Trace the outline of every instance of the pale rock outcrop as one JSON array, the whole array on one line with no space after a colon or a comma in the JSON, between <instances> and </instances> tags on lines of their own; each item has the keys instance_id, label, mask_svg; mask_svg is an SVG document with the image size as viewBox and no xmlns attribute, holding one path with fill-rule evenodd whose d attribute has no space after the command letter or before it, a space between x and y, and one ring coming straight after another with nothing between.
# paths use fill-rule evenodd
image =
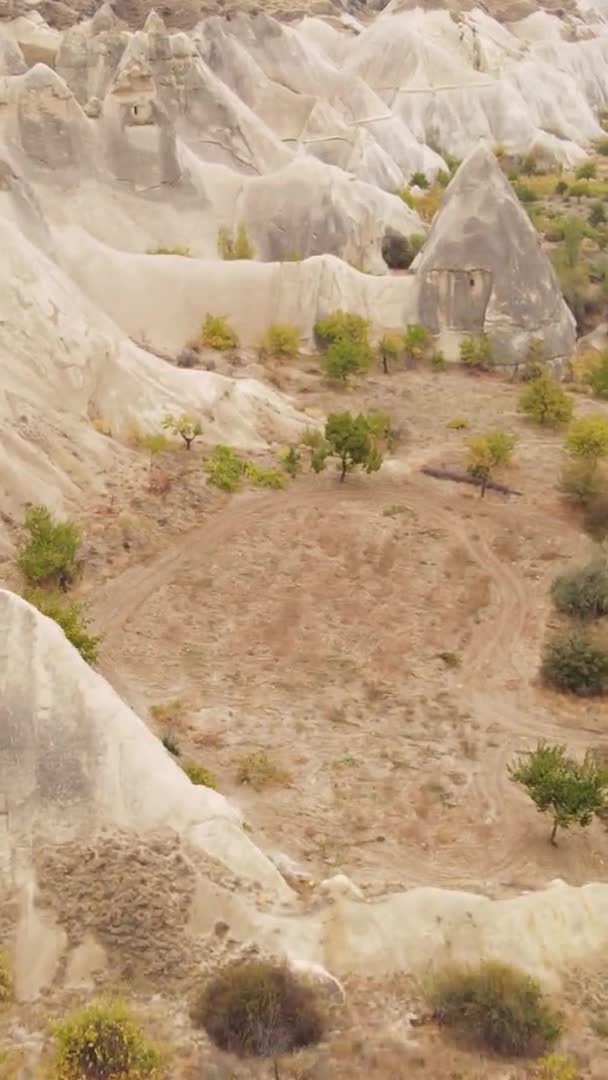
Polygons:
<instances>
[{"instance_id":1,"label":"pale rock outcrop","mask_svg":"<svg viewBox=\"0 0 608 1080\"><path fill-rule=\"evenodd\" d=\"M47 25L39 14L34 10L25 15L20 15L11 21L2 24L2 33L13 40L19 47L25 59L26 65L31 66L39 63L53 66L61 40L61 34Z\"/></svg>"},{"instance_id":2,"label":"pale rock outcrop","mask_svg":"<svg viewBox=\"0 0 608 1080\"><path fill-rule=\"evenodd\" d=\"M448 188L425 245L414 263L420 291L419 308L421 321L444 338L448 352L453 353L458 335L484 332L489 335L500 362L512 364L524 359L531 339L542 338L546 359L565 360L572 354L575 341L574 320L562 297L553 269L541 246L540 238L504 175L490 147L481 143L463 163Z\"/></svg>"}]
</instances>

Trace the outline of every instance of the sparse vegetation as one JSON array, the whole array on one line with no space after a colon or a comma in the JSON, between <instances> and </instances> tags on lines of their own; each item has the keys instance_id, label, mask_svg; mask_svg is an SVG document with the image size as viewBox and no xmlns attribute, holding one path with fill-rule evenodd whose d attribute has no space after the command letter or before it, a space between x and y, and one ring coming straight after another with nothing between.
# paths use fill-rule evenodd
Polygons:
<instances>
[{"instance_id":1,"label":"sparse vegetation","mask_svg":"<svg viewBox=\"0 0 608 1080\"><path fill-rule=\"evenodd\" d=\"M183 763L182 767L185 774L186 774L193 785L204 786L213 789L217 789L217 781L212 771L199 763L190 760Z\"/></svg>"},{"instance_id":2,"label":"sparse vegetation","mask_svg":"<svg viewBox=\"0 0 608 1080\"><path fill-rule=\"evenodd\" d=\"M403 338L403 345L405 352L406 360L410 365L414 365L425 356L429 343L430 335L428 329L423 325L419 323L415 323L407 325Z\"/></svg>"},{"instance_id":3,"label":"sparse vegetation","mask_svg":"<svg viewBox=\"0 0 608 1080\"><path fill-rule=\"evenodd\" d=\"M160 1078L162 1060L158 1048L147 1039L129 1011L122 1002L101 1000L77 1009L52 1027L56 1049L52 1080L144 1080Z\"/></svg>"},{"instance_id":4,"label":"sparse vegetation","mask_svg":"<svg viewBox=\"0 0 608 1080\"><path fill-rule=\"evenodd\" d=\"M467 430L470 426L469 420L463 417L458 416L452 418L446 423L446 427L451 430Z\"/></svg>"},{"instance_id":5,"label":"sparse vegetation","mask_svg":"<svg viewBox=\"0 0 608 1080\"><path fill-rule=\"evenodd\" d=\"M300 347L300 334L298 328L288 324L274 323L268 328L264 343L266 349L273 356L292 357L297 355Z\"/></svg>"},{"instance_id":6,"label":"sparse vegetation","mask_svg":"<svg viewBox=\"0 0 608 1080\"><path fill-rule=\"evenodd\" d=\"M567 631L554 635L546 644L542 660L541 673L547 683L559 690L579 696L598 696L608 691L608 650L601 640L591 636L588 632L574 631Z\"/></svg>"},{"instance_id":7,"label":"sparse vegetation","mask_svg":"<svg viewBox=\"0 0 608 1080\"><path fill-rule=\"evenodd\" d=\"M192 444L198 436L202 434L202 427L200 421L196 418L189 414L185 413L178 416L174 416L170 414L165 415L162 422L163 429L168 430L173 434L181 437L187 450L191 450Z\"/></svg>"},{"instance_id":8,"label":"sparse vegetation","mask_svg":"<svg viewBox=\"0 0 608 1080\"><path fill-rule=\"evenodd\" d=\"M560 1017L545 1001L539 984L531 977L515 968L496 961L487 960L475 967L454 967L446 969L434 979L431 990L431 1002L438 1021L455 1032L461 1039L472 1042L486 1050L510 1057L536 1056L552 1045L560 1034Z\"/></svg>"},{"instance_id":9,"label":"sparse vegetation","mask_svg":"<svg viewBox=\"0 0 608 1080\"><path fill-rule=\"evenodd\" d=\"M300 1048L318 1043L323 1035L324 1022L315 990L286 967L256 959L227 967L208 981L194 1003L191 1016L196 1027L203 1028L213 1043L220 1049L244 1058L252 1057L274 1059L274 1076L279 1077L278 1057Z\"/></svg>"},{"instance_id":10,"label":"sparse vegetation","mask_svg":"<svg viewBox=\"0 0 608 1080\"><path fill-rule=\"evenodd\" d=\"M331 344L339 340L348 340L369 347L369 322L361 316L338 309L318 321L314 324L314 334L321 348L325 349Z\"/></svg>"},{"instance_id":11,"label":"sparse vegetation","mask_svg":"<svg viewBox=\"0 0 608 1080\"><path fill-rule=\"evenodd\" d=\"M485 334L464 337L460 342L459 349L461 363L470 370L484 371L490 370L494 365L495 361L491 344L488 338Z\"/></svg>"},{"instance_id":12,"label":"sparse vegetation","mask_svg":"<svg viewBox=\"0 0 608 1080\"><path fill-rule=\"evenodd\" d=\"M594 415L575 419L568 430L565 441L565 448L575 458L592 463L596 463L601 459L608 456L608 417L601 415Z\"/></svg>"},{"instance_id":13,"label":"sparse vegetation","mask_svg":"<svg viewBox=\"0 0 608 1080\"><path fill-rule=\"evenodd\" d=\"M284 471L278 468L266 467L242 458L235 450L219 443L204 460L203 467L208 476L209 483L227 492L236 492L245 480L261 486L279 489L285 487L286 479Z\"/></svg>"},{"instance_id":14,"label":"sparse vegetation","mask_svg":"<svg viewBox=\"0 0 608 1080\"><path fill-rule=\"evenodd\" d=\"M314 471L319 472L323 470L329 457L337 457L340 468L340 480L344 481L348 472L360 466L368 473L379 470L383 459L377 445L379 432L373 416L361 414L355 416L348 412L330 414L325 425L324 437L316 437L311 460Z\"/></svg>"},{"instance_id":15,"label":"sparse vegetation","mask_svg":"<svg viewBox=\"0 0 608 1080\"><path fill-rule=\"evenodd\" d=\"M226 316L207 313L200 334L200 345L220 351L226 351L237 348L239 343L237 334L230 326Z\"/></svg>"},{"instance_id":16,"label":"sparse vegetation","mask_svg":"<svg viewBox=\"0 0 608 1080\"><path fill-rule=\"evenodd\" d=\"M55 585L65 589L72 581L76 571L77 556L81 543L81 533L79 527L72 521L58 522L48 509L41 505L33 505L26 510L24 526L30 538L20 546L17 558L18 566L27 582L33 585Z\"/></svg>"},{"instance_id":17,"label":"sparse vegetation","mask_svg":"<svg viewBox=\"0 0 608 1080\"><path fill-rule=\"evenodd\" d=\"M424 190L428 189L429 185L428 179L424 173L420 171L415 171L412 175L409 182L410 187L417 187Z\"/></svg>"},{"instance_id":18,"label":"sparse vegetation","mask_svg":"<svg viewBox=\"0 0 608 1080\"><path fill-rule=\"evenodd\" d=\"M13 995L13 980L11 967L8 955L5 949L0 948L0 1008L7 1005L12 999Z\"/></svg>"},{"instance_id":19,"label":"sparse vegetation","mask_svg":"<svg viewBox=\"0 0 608 1080\"><path fill-rule=\"evenodd\" d=\"M217 247L218 253L223 260L250 260L255 258L255 251L249 237L245 224L239 224L234 235L224 226L220 227L218 231Z\"/></svg>"},{"instance_id":20,"label":"sparse vegetation","mask_svg":"<svg viewBox=\"0 0 608 1080\"><path fill-rule=\"evenodd\" d=\"M494 431L473 436L467 440L468 459L467 466L467 471L479 481L481 489L481 496L483 497L489 481L496 469L506 465L510 462L516 443L516 437L501 431Z\"/></svg>"},{"instance_id":21,"label":"sparse vegetation","mask_svg":"<svg viewBox=\"0 0 608 1080\"><path fill-rule=\"evenodd\" d=\"M533 1080L579 1080L579 1073L573 1061L569 1058L560 1054L548 1054L538 1061L535 1071L533 1075Z\"/></svg>"},{"instance_id":22,"label":"sparse vegetation","mask_svg":"<svg viewBox=\"0 0 608 1080\"><path fill-rule=\"evenodd\" d=\"M148 249L147 253L154 255L172 255L184 257L191 257L192 255L191 249L187 246L176 245L174 246L159 246Z\"/></svg>"},{"instance_id":23,"label":"sparse vegetation","mask_svg":"<svg viewBox=\"0 0 608 1080\"><path fill-rule=\"evenodd\" d=\"M239 783L249 785L256 791L260 791L270 786L285 784L289 781L289 775L287 771L276 764L265 750L256 750L242 757L238 763L237 778Z\"/></svg>"},{"instance_id":24,"label":"sparse vegetation","mask_svg":"<svg viewBox=\"0 0 608 1080\"><path fill-rule=\"evenodd\" d=\"M584 827L590 825L594 815L606 809L608 802L608 769L599 765L594 755L590 751L580 763L568 756L564 746L550 745L541 740L533 751L518 759L508 767L511 781L525 788L540 813L549 813L552 819L550 841L554 845L558 828L567 829L573 825Z\"/></svg>"},{"instance_id":25,"label":"sparse vegetation","mask_svg":"<svg viewBox=\"0 0 608 1080\"><path fill-rule=\"evenodd\" d=\"M542 372L526 384L522 390L519 398L518 407L519 411L533 421L541 425L552 427L557 427L568 422L571 418L574 404L571 396L566 393L555 379L547 372Z\"/></svg>"},{"instance_id":26,"label":"sparse vegetation","mask_svg":"<svg viewBox=\"0 0 608 1080\"><path fill-rule=\"evenodd\" d=\"M562 613L582 619L592 619L608 615L608 561L605 552L600 552L585 565L560 575L553 581L551 595L556 608Z\"/></svg>"},{"instance_id":27,"label":"sparse vegetation","mask_svg":"<svg viewBox=\"0 0 608 1080\"><path fill-rule=\"evenodd\" d=\"M80 603L67 600L63 594L55 590L50 590L39 588L29 588L24 591L24 599L35 607L43 614L58 624L68 640L78 651L84 660L90 664L94 664L97 658L102 636L90 634L87 629L87 622Z\"/></svg>"},{"instance_id":28,"label":"sparse vegetation","mask_svg":"<svg viewBox=\"0 0 608 1080\"><path fill-rule=\"evenodd\" d=\"M590 381L593 392L600 399L608 400L608 350L604 350L598 357L590 373Z\"/></svg>"},{"instance_id":29,"label":"sparse vegetation","mask_svg":"<svg viewBox=\"0 0 608 1080\"><path fill-rule=\"evenodd\" d=\"M379 355L381 360L384 373L389 374L391 364L396 361L403 347L403 341L401 335L394 331L387 331L380 340L378 347Z\"/></svg>"}]
</instances>

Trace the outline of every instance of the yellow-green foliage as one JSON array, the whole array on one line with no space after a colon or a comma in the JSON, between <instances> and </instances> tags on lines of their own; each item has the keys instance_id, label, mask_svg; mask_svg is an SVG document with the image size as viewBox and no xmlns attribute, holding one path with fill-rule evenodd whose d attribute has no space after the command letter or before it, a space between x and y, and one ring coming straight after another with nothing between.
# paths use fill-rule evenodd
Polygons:
<instances>
[{"instance_id":1,"label":"yellow-green foliage","mask_svg":"<svg viewBox=\"0 0 608 1080\"><path fill-rule=\"evenodd\" d=\"M481 370L488 370L494 366L495 361L490 341L484 333L479 335L467 336L460 341L459 350L461 362L470 369Z\"/></svg>"},{"instance_id":2,"label":"yellow-green foliage","mask_svg":"<svg viewBox=\"0 0 608 1080\"><path fill-rule=\"evenodd\" d=\"M217 245L218 253L224 260L249 260L255 258L255 252L248 235L247 230L245 225L241 224L236 228L236 232L233 236L227 228L222 226L218 231L218 236Z\"/></svg>"},{"instance_id":3,"label":"yellow-green foliage","mask_svg":"<svg viewBox=\"0 0 608 1080\"><path fill-rule=\"evenodd\" d=\"M460 1036L483 1048L505 1056L529 1056L541 1053L555 1042L560 1033L560 1018L544 1000L540 985L531 977L517 969L496 961L485 961L475 967L451 967L438 974L432 984L430 995L435 1014L440 1023L452 1029Z\"/></svg>"},{"instance_id":4,"label":"yellow-green foliage","mask_svg":"<svg viewBox=\"0 0 608 1080\"><path fill-rule=\"evenodd\" d=\"M447 422L446 427L451 430L464 430L470 428L470 423L466 418L457 416L452 418Z\"/></svg>"},{"instance_id":5,"label":"yellow-green foliage","mask_svg":"<svg viewBox=\"0 0 608 1080\"><path fill-rule=\"evenodd\" d=\"M406 354L408 358L411 362L416 362L425 356L429 345L430 337L430 333L426 326L419 323L408 324L405 330L403 337L403 343Z\"/></svg>"},{"instance_id":6,"label":"yellow-green foliage","mask_svg":"<svg viewBox=\"0 0 608 1080\"><path fill-rule=\"evenodd\" d=\"M278 489L285 487L287 480L284 472L277 468L269 468L247 460L241 457L236 451L231 448L220 444L213 449L206 459L203 466L208 476L210 483L228 492L236 492L241 486L243 481L248 480L256 485Z\"/></svg>"},{"instance_id":7,"label":"yellow-green foliage","mask_svg":"<svg viewBox=\"0 0 608 1080\"><path fill-rule=\"evenodd\" d=\"M526 384L520 394L518 405L518 410L531 420L539 424L551 427L557 427L568 422L571 418L574 404L572 399L548 372L543 372Z\"/></svg>"},{"instance_id":8,"label":"yellow-green foliage","mask_svg":"<svg viewBox=\"0 0 608 1080\"><path fill-rule=\"evenodd\" d=\"M443 186L436 182L419 196L406 189L401 190L399 194L404 202L411 208L416 210L424 222L431 222L437 211L440 205L443 192Z\"/></svg>"},{"instance_id":9,"label":"yellow-green foliage","mask_svg":"<svg viewBox=\"0 0 608 1080\"><path fill-rule=\"evenodd\" d=\"M176 246L168 247L160 246L148 249L148 254L159 255L173 255L185 257L191 257L192 253L190 247L177 245Z\"/></svg>"},{"instance_id":10,"label":"yellow-green foliage","mask_svg":"<svg viewBox=\"0 0 608 1080\"><path fill-rule=\"evenodd\" d=\"M378 344L378 350L384 366L388 366L389 362L396 360L403 348L403 338L401 334L395 331L386 331L383 335Z\"/></svg>"},{"instance_id":11,"label":"yellow-green foliage","mask_svg":"<svg viewBox=\"0 0 608 1080\"><path fill-rule=\"evenodd\" d=\"M217 789L217 781L211 770L204 766L194 761L187 761L182 766L183 770L190 780L192 784L207 787L213 789Z\"/></svg>"},{"instance_id":12,"label":"yellow-green foliage","mask_svg":"<svg viewBox=\"0 0 608 1080\"><path fill-rule=\"evenodd\" d=\"M155 1080L162 1075L162 1059L158 1048L148 1040L126 1006L119 1000L98 1000L74 1011L52 1028L56 1048L52 1074L53 1080L135 1080Z\"/></svg>"},{"instance_id":13,"label":"yellow-green foliage","mask_svg":"<svg viewBox=\"0 0 608 1080\"><path fill-rule=\"evenodd\" d=\"M239 783L246 784L258 791L262 790L266 787L288 783L290 778L288 772L275 764L265 750L258 750L242 757L238 763L237 778Z\"/></svg>"},{"instance_id":14,"label":"yellow-green foliage","mask_svg":"<svg viewBox=\"0 0 608 1080\"><path fill-rule=\"evenodd\" d=\"M361 316L338 309L316 322L314 326L314 333L320 344L324 348L339 340L346 340L368 348L369 344L368 336L369 328L369 322Z\"/></svg>"},{"instance_id":15,"label":"yellow-green foliage","mask_svg":"<svg viewBox=\"0 0 608 1080\"><path fill-rule=\"evenodd\" d=\"M288 324L274 323L268 328L264 343L266 348L271 355L280 356L293 357L298 353L300 346L300 334L298 328Z\"/></svg>"},{"instance_id":16,"label":"yellow-green foliage","mask_svg":"<svg viewBox=\"0 0 608 1080\"><path fill-rule=\"evenodd\" d=\"M565 441L565 449L576 458L592 462L608 456L608 417L600 414L575 419L568 430Z\"/></svg>"},{"instance_id":17,"label":"yellow-green foliage","mask_svg":"<svg viewBox=\"0 0 608 1080\"><path fill-rule=\"evenodd\" d=\"M578 1080L580 1074L572 1059L559 1054L549 1054L539 1060L533 1075L533 1080Z\"/></svg>"},{"instance_id":18,"label":"yellow-green foliage","mask_svg":"<svg viewBox=\"0 0 608 1080\"><path fill-rule=\"evenodd\" d=\"M206 347L212 348L219 351L226 351L238 347L239 343L238 337L236 333L230 326L226 316L207 313L200 334L200 344Z\"/></svg>"},{"instance_id":19,"label":"yellow-green foliage","mask_svg":"<svg viewBox=\"0 0 608 1080\"><path fill-rule=\"evenodd\" d=\"M13 984L12 973L8 955L4 949L0 947L0 1007L4 1006L12 1000L13 990Z\"/></svg>"},{"instance_id":20,"label":"yellow-green foliage","mask_svg":"<svg viewBox=\"0 0 608 1080\"><path fill-rule=\"evenodd\" d=\"M165 415L162 422L162 427L166 430L170 430L173 434L181 436L184 442L186 449L190 450L192 444L199 435L202 434L202 427L200 421L195 417L185 413L178 416L174 416L170 414Z\"/></svg>"},{"instance_id":21,"label":"yellow-green foliage","mask_svg":"<svg viewBox=\"0 0 608 1080\"><path fill-rule=\"evenodd\" d=\"M73 577L76 569L76 558L81 542L81 532L74 522L57 522L47 508L41 505L33 505L26 512L24 526L30 538L21 545L17 559L19 568L28 582L35 585L54 583L68 584Z\"/></svg>"},{"instance_id":22,"label":"yellow-green foliage","mask_svg":"<svg viewBox=\"0 0 608 1080\"><path fill-rule=\"evenodd\" d=\"M83 613L82 607L78 602L66 600L64 594L53 590L49 591L41 588L29 588L24 591L24 598L44 615L56 622L62 629L66 637L79 652L83 659L90 664L94 664L97 658L100 644L102 639L100 635L93 635L87 632L87 621Z\"/></svg>"},{"instance_id":23,"label":"yellow-green foliage","mask_svg":"<svg viewBox=\"0 0 608 1080\"><path fill-rule=\"evenodd\" d=\"M473 473L482 470L488 473L493 469L508 464L516 444L516 438L508 433L500 431L494 431L473 436L467 440L468 458L468 467Z\"/></svg>"}]
</instances>

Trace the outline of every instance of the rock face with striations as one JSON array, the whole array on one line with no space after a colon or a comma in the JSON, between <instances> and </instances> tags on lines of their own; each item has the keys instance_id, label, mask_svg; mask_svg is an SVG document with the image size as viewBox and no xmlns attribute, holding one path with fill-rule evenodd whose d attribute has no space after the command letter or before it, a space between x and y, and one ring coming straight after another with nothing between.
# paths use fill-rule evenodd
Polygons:
<instances>
[{"instance_id":1,"label":"rock face with striations","mask_svg":"<svg viewBox=\"0 0 608 1080\"><path fill-rule=\"evenodd\" d=\"M491 339L498 361L511 364L523 361L532 338L543 339L545 358L552 360L567 359L576 344L574 319L565 303L549 260L542 249L540 238L520 204L489 146L481 143L467 158L446 191L443 204L433 223L427 242L414 265L419 283L419 307L421 321L444 339L448 353L457 336L485 332Z\"/></svg>"}]
</instances>

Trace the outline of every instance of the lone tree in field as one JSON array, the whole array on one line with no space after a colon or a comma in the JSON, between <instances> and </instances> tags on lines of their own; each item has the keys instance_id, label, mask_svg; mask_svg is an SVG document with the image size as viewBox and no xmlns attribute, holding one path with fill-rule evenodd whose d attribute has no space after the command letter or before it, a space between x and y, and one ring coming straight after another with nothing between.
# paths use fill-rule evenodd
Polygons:
<instances>
[{"instance_id":1,"label":"lone tree in field","mask_svg":"<svg viewBox=\"0 0 608 1080\"><path fill-rule=\"evenodd\" d=\"M508 766L511 780L525 788L540 813L550 813L553 821L549 842L556 845L556 835L558 828L568 829L571 825L588 826L596 814L608 807L608 769L601 766L589 751L581 763L568 756L564 746L552 745L540 741L535 749Z\"/></svg>"},{"instance_id":2,"label":"lone tree in field","mask_svg":"<svg viewBox=\"0 0 608 1080\"><path fill-rule=\"evenodd\" d=\"M340 481L344 481L347 473L359 466L369 473L379 470L383 459L377 445L379 434L375 416L368 416L361 414L354 416L349 412L329 414L325 427L324 437L315 439L311 461L314 471L318 473L323 470L329 457L337 457L341 466Z\"/></svg>"},{"instance_id":3,"label":"lone tree in field","mask_svg":"<svg viewBox=\"0 0 608 1080\"><path fill-rule=\"evenodd\" d=\"M192 1018L195 1025L204 1029L211 1040L220 1050L235 1054L242 1058L252 1057L272 1059L275 1078L279 1078L278 1056L319 1042L323 1033L324 1025L315 990L284 966L279 966L259 959L228 966L208 982L194 1004Z\"/></svg>"},{"instance_id":4,"label":"lone tree in field","mask_svg":"<svg viewBox=\"0 0 608 1080\"><path fill-rule=\"evenodd\" d=\"M495 431L473 436L467 441L468 457L467 470L471 476L478 480L480 487L480 494L483 499L488 484L495 469L509 463L516 443L515 437L504 432Z\"/></svg>"},{"instance_id":5,"label":"lone tree in field","mask_svg":"<svg viewBox=\"0 0 608 1080\"><path fill-rule=\"evenodd\" d=\"M26 511L24 525L29 537L20 547L17 559L19 568L29 584L36 586L56 585L65 590L72 581L76 571L77 557L82 538L78 525L69 521L56 521L50 511L42 505L33 505Z\"/></svg>"},{"instance_id":6,"label":"lone tree in field","mask_svg":"<svg viewBox=\"0 0 608 1080\"><path fill-rule=\"evenodd\" d=\"M202 427L200 421L188 414L184 413L176 417L171 414L167 414L162 421L162 427L166 430L170 430L173 434L181 436L188 451L191 449L192 444L198 436L202 434Z\"/></svg>"}]
</instances>

